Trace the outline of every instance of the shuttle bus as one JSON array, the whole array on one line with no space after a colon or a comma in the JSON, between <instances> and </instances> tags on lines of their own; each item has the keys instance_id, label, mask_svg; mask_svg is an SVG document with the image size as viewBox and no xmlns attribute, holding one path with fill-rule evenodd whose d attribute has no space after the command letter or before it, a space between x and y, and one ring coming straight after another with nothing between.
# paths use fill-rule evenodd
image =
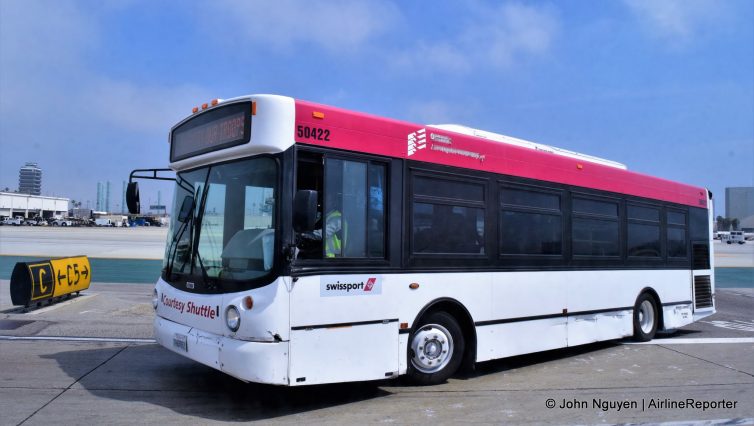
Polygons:
<instances>
[{"instance_id":1,"label":"shuttle bus","mask_svg":"<svg viewBox=\"0 0 754 426\"><path fill-rule=\"evenodd\" d=\"M167 349L245 381L291 386L391 378L405 375L418 384L442 383L463 365L512 356L627 337L642 341L652 339L657 331L681 327L715 313L711 234L711 193L705 189L632 172L621 163L458 125L419 125L275 95L252 95L207 103L170 129L170 169L143 169L132 172L127 194L130 211L138 213L138 179L175 179L175 192L162 272L154 288L155 339Z\"/></svg>"}]
</instances>

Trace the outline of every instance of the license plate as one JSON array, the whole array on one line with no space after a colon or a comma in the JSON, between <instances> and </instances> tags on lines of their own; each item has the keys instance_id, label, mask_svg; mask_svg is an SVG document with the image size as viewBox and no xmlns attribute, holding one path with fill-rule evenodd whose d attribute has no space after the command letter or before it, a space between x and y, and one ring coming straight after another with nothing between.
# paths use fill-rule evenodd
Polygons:
<instances>
[{"instance_id":1,"label":"license plate","mask_svg":"<svg viewBox=\"0 0 754 426\"><path fill-rule=\"evenodd\" d=\"M181 349L186 352L188 351L187 344L187 336L183 334L175 333L173 339L173 343L174 347Z\"/></svg>"}]
</instances>

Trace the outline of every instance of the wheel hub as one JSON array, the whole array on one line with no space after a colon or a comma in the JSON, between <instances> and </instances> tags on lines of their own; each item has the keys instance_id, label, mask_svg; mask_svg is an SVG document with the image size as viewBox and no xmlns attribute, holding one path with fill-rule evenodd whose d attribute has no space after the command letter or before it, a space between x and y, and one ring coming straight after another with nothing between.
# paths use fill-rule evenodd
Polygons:
<instances>
[{"instance_id":1,"label":"wheel hub","mask_svg":"<svg viewBox=\"0 0 754 426\"><path fill-rule=\"evenodd\" d=\"M418 370L424 373L432 373L440 370L446 366L450 360L453 352L453 340L449 331L445 328L436 324L428 324L420 328L415 334L411 343L413 354L411 361L414 367Z\"/></svg>"},{"instance_id":2,"label":"wheel hub","mask_svg":"<svg viewBox=\"0 0 754 426\"><path fill-rule=\"evenodd\" d=\"M654 310L652 304L649 300L644 300L641 304L639 308L639 324L642 331L647 334L651 332L654 325Z\"/></svg>"}]
</instances>

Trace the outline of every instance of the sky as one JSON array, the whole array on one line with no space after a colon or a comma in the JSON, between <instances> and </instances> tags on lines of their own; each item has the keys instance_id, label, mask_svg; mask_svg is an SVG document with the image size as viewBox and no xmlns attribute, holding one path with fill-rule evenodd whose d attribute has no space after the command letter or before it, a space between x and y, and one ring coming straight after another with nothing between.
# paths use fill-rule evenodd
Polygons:
<instances>
[{"instance_id":1,"label":"sky","mask_svg":"<svg viewBox=\"0 0 754 426\"><path fill-rule=\"evenodd\" d=\"M422 124L456 123L618 161L639 172L710 188L716 196L716 214L724 214L724 187L754 185L754 2L747 0L486 1L290 0L265 1L0 0L0 189L17 189L19 167L36 161L43 170L42 194L70 198L95 207L98 182L112 181L111 210L119 209L121 185L132 169L168 166L168 130L196 106L215 98L228 98L255 93L274 93ZM142 181L142 205L171 201L172 187Z\"/></svg>"}]
</instances>

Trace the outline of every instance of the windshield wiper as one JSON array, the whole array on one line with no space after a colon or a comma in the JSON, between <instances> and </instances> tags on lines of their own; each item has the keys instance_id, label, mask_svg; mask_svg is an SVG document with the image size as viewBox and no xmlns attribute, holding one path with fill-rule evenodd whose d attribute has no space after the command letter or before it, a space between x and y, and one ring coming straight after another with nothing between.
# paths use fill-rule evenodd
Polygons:
<instances>
[{"instance_id":1,"label":"windshield wiper","mask_svg":"<svg viewBox=\"0 0 754 426\"><path fill-rule=\"evenodd\" d=\"M189 222L193 222L193 215L191 215L186 221L182 222L179 228L173 236L173 239L170 246L168 250L169 261L167 267L167 277L172 280L172 275L175 259L177 253L178 247L178 242L182 238L183 234L188 227ZM172 255L170 254L171 248L173 251ZM174 245L176 247L173 249Z\"/></svg>"},{"instance_id":2,"label":"windshield wiper","mask_svg":"<svg viewBox=\"0 0 754 426\"><path fill-rule=\"evenodd\" d=\"M209 190L209 181L212 169L210 168L207 173L199 204L198 215L194 221L190 235L191 251L191 258L192 274L196 259L197 260L201 271L203 280L207 288L210 288L209 276L207 270L204 266L199 253L199 245L201 226Z\"/></svg>"}]
</instances>

